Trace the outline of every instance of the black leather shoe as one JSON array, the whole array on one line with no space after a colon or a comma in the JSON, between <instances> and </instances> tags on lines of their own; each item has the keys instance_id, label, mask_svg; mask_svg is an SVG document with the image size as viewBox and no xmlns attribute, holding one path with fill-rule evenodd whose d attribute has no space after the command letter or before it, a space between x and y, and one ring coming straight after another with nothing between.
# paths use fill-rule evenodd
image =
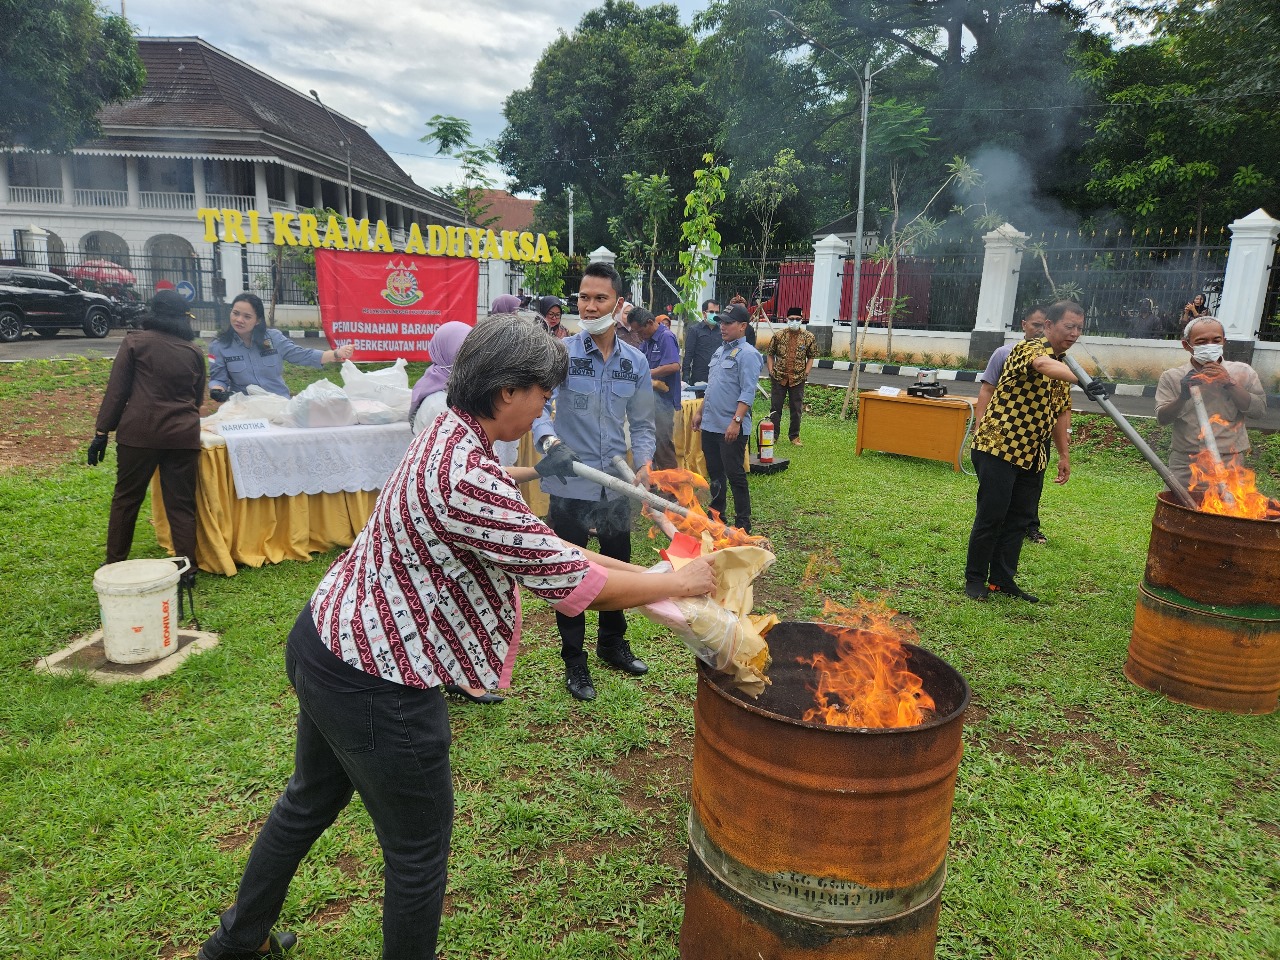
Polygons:
<instances>
[{"instance_id":1,"label":"black leather shoe","mask_svg":"<svg viewBox=\"0 0 1280 960\"><path fill-rule=\"evenodd\" d=\"M566 667L566 685L568 690L575 699L582 701L591 701L595 699L597 694L592 682L588 668L584 665L572 665Z\"/></svg>"},{"instance_id":2,"label":"black leather shoe","mask_svg":"<svg viewBox=\"0 0 1280 960\"><path fill-rule=\"evenodd\" d=\"M1001 586L994 584L990 584L990 593L995 596L1002 596L1022 600L1029 603L1038 603L1039 599L1037 596L1027 593L1015 585L1005 586Z\"/></svg>"},{"instance_id":3,"label":"black leather shoe","mask_svg":"<svg viewBox=\"0 0 1280 960\"><path fill-rule=\"evenodd\" d=\"M984 583L966 582L964 590L966 597L973 600L980 601L986 601L989 591Z\"/></svg>"},{"instance_id":4,"label":"black leather shoe","mask_svg":"<svg viewBox=\"0 0 1280 960\"><path fill-rule=\"evenodd\" d=\"M454 684L445 684L444 688L447 694L462 698L471 703L480 704L494 704L504 702L505 697L488 692L478 695L473 694L465 687Z\"/></svg>"},{"instance_id":5,"label":"black leather shoe","mask_svg":"<svg viewBox=\"0 0 1280 960\"><path fill-rule=\"evenodd\" d=\"M619 645L609 647L597 646L597 655L601 660L610 666L634 676L641 676L647 673L649 669L645 663L634 655L630 649L629 644L624 641Z\"/></svg>"},{"instance_id":6,"label":"black leather shoe","mask_svg":"<svg viewBox=\"0 0 1280 960\"><path fill-rule=\"evenodd\" d=\"M207 949L207 943L199 949L196 960L263 960L263 958L283 958L293 949L297 942L297 935L288 931L272 931L269 935L269 945L267 950L234 951L213 953Z\"/></svg>"}]
</instances>

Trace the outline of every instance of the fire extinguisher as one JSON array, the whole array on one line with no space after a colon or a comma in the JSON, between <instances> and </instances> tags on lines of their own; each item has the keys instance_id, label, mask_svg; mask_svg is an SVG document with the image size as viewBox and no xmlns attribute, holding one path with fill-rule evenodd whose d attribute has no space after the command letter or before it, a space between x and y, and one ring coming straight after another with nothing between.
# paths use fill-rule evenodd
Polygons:
<instances>
[{"instance_id":1,"label":"fire extinguisher","mask_svg":"<svg viewBox=\"0 0 1280 960\"><path fill-rule=\"evenodd\" d=\"M766 418L760 421L757 430L757 438L758 458L761 463L773 463L774 435L774 425L770 419Z\"/></svg>"}]
</instances>

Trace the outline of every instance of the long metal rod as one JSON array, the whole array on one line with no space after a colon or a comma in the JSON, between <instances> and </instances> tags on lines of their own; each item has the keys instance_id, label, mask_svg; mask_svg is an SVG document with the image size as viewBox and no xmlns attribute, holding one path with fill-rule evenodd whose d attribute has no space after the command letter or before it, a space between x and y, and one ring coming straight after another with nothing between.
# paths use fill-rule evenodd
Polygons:
<instances>
[{"instance_id":1,"label":"long metal rod","mask_svg":"<svg viewBox=\"0 0 1280 960\"><path fill-rule=\"evenodd\" d=\"M690 513L689 509L669 501L643 488L638 487L612 474L575 462L572 467L578 476L600 485L638 502L645 503L660 510L673 512L682 517L688 517Z\"/></svg>"},{"instance_id":2,"label":"long metal rod","mask_svg":"<svg viewBox=\"0 0 1280 960\"><path fill-rule=\"evenodd\" d=\"M1202 395L1201 388L1197 385L1190 385L1189 391L1201 430L1203 444L1217 470L1219 477L1226 470L1217 444L1216 439ZM1221 498L1229 506L1234 505L1235 500L1225 483L1219 482L1218 486Z\"/></svg>"},{"instance_id":3,"label":"long metal rod","mask_svg":"<svg viewBox=\"0 0 1280 960\"><path fill-rule=\"evenodd\" d=\"M1097 401L1106 413L1112 418L1143 456L1155 469L1170 490L1183 506L1196 510L1200 509L1195 501L1176 479L1171 471L1108 398L1104 397ZM1069 353L1064 358L1066 364L1077 377L1082 388L1087 387L1093 380Z\"/></svg>"}]
</instances>

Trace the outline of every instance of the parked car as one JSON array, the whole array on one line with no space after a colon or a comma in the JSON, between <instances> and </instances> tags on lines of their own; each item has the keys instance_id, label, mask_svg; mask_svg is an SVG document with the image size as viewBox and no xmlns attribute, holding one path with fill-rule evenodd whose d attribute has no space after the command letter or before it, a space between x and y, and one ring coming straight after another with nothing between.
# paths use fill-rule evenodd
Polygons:
<instances>
[{"instance_id":1,"label":"parked car","mask_svg":"<svg viewBox=\"0 0 1280 960\"><path fill-rule=\"evenodd\" d=\"M0 342L10 343L18 340L25 328L31 328L41 337L52 338L63 328L79 328L87 337L104 338L118 321L117 309L110 297L81 290L68 280L53 273L28 268L0 266Z\"/></svg>"}]
</instances>

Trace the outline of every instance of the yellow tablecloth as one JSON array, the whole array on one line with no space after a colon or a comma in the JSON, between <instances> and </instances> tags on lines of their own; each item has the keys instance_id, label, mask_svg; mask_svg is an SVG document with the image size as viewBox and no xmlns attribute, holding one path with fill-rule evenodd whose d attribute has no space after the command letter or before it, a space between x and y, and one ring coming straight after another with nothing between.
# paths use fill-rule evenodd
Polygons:
<instances>
[{"instance_id":1,"label":"yellow tablecloth","mask_svg":"<svg viewBox=\"0 0 1280 960\"><path fill-rule=\"evenodd\" d=\"M704 401L701 399L683 400L681 409L676 411L673 429L673 436L678 466L707 478L707 468L701 445L700 432L693 429L692 424L697 413L701 411Z\"/></svg>"}]
</instances>

